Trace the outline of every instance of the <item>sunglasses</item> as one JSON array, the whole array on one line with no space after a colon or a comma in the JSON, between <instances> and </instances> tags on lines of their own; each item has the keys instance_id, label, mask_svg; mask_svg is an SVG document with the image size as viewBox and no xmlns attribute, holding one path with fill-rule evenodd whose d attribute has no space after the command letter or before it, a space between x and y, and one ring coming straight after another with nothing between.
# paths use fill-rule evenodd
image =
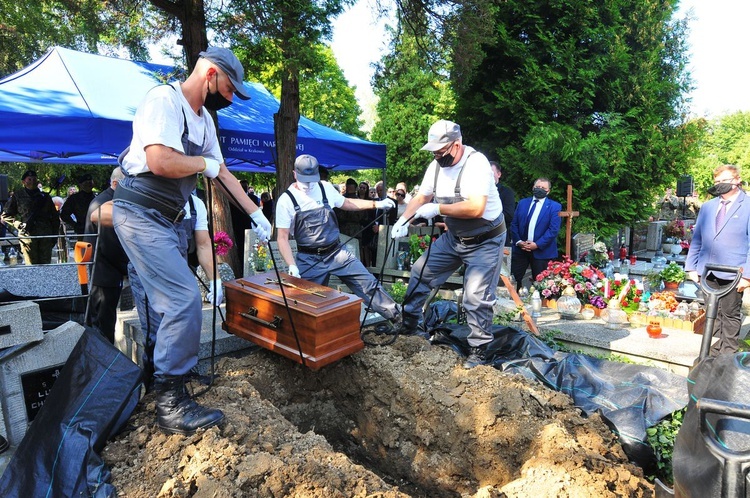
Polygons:
<instances>
[{"instance_id":1,"label":"sunglasses","mask_svg":"<svg viewBox=\"0 0 750 498\"><path fill-rule=\"evenodd\" d=\"M402 193L400 192L395 194L397 195L395 196L400 197L405 197L405 193Z\"/></svg>"}]
</instances>

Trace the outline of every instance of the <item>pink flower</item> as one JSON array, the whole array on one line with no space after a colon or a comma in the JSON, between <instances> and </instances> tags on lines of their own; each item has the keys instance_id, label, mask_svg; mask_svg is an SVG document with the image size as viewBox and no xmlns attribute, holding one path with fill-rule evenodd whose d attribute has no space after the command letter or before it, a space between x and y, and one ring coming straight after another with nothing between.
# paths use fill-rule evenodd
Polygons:
<instances>
[{"instance_id":1,"label":"pink flower","mask_svg":"<svg viewBox=\"0 0 750 498\"><path fill-rule=\"evenodd\" d=\"M219 231L214 234L214 241L215 251L218 256L226 256L230 250L234 245L232 240L226 232L222 231Z\"/></svg>"}]
</instances>

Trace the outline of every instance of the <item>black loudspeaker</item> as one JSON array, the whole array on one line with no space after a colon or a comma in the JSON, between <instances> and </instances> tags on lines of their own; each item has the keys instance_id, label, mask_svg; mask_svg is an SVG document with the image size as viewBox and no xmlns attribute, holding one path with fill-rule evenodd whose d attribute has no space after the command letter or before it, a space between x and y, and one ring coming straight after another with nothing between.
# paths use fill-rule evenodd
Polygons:
<instances>
[{"instance_id":1,"label":"black loudspeaker","mask_svg":"<svg viewBox=\"0 0 750 498\"><path fill-rule=\"evenodd\" d=\"M8 200L9 196L8 189L8 177L4 174L0 174L0 203L3 203Z\"/></svg>"},{"instance_id":2,"label":"black loudspeaker","mask_svg":"<svg viewBox=\"0 0 750 498\"><path fill-rule=\"evenodd\" d=\"M684 197L691 196L694 190L694 181L692 175L684 175L678 180L677 184L676 197Z\"/></svg>"}]
</instances>

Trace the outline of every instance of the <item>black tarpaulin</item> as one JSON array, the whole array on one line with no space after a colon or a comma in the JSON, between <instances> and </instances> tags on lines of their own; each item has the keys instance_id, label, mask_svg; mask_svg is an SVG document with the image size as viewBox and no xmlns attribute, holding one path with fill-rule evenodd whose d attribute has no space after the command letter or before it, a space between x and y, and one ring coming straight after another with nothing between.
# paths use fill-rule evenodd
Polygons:
<instances>
[{"instance_id":1,"label":"black tarpaulin","mask_svg":"<svg viewBox=\"0 0 750 498\"><path fill-rule=\"evenodd\" d=\"M0 496L7 498L52 497L93 497L100 498L116 496L116 490L110 483L110 474L100 455L108 439L123 427L138 402L141 382L141 370L97 332L87 328L73 350L38 414L22 440L0 481Z\"/></svg>"},{"instance_id":2,"label":"black tarpaulin","mask_svg":"<svg viewBox=\"0 0 750 498\"><path fill-rule=\"evenodd\" d=\"M750 461L750 354L746 353L720 355L702 360L691 372L687 381L691 399L675 443L673 459L674 490L676 495L686 497L750 497L750 485L748 481L747 469ZM723 413L706 405L711 402L718 408L722 405L728 409ZM702 400L700 411L697 403Z\"/></svg>"}]
</instances>

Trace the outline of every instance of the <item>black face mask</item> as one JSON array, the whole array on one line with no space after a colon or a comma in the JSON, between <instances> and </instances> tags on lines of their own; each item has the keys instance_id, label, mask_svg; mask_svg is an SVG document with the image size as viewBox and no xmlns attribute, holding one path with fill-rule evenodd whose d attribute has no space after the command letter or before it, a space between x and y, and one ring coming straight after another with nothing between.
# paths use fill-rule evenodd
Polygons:
<instances>
[{"instance_id":1,"label":"black face mask","mask_svg":"<svg viewBox=\"0 0 750 498\"><path fill-rule=\"evenodd\" d=\"M715 196L720 196L725 194L729 192L734 188L734 184L730 183L720 183L712 186L707 190L710 195Z\"/></svg>"},{"instance_id":2,"label":"black face mask","mask_svg":"<svg viewBox=\"0 0 750 498\"><path fill-rule=\"evenodd\" d=\"M537 199L541 199L545 198L548 194L549 193L545 190L541 188L533 188L532 192L534 197Z\"/></svg>"},{"instance_id":3,"label":"black face mask","mask_svg":"<svg viewBox=\"0 0 750 498\"><path fill-rule=\"evenodd\" d=\"M437 159L436 160L439 166L442 167L448 167L452 166L452 164L455 158L452 154L449 153Z\"/></svg>"},{"instance_id":4,"label":"black face mask","mask_svg":"<svg viewBox=\"0 0 750 498\"><path fill-rule=\"evenodd\" d=\"M208 92L205 99L204 106L209 110L217 111L224 108L228 107L232 102L224 97L218 90L218 72L217 75L217 91L212 93L210 90L210 83L208 86Z\"/></svg>"}]
</instances>

